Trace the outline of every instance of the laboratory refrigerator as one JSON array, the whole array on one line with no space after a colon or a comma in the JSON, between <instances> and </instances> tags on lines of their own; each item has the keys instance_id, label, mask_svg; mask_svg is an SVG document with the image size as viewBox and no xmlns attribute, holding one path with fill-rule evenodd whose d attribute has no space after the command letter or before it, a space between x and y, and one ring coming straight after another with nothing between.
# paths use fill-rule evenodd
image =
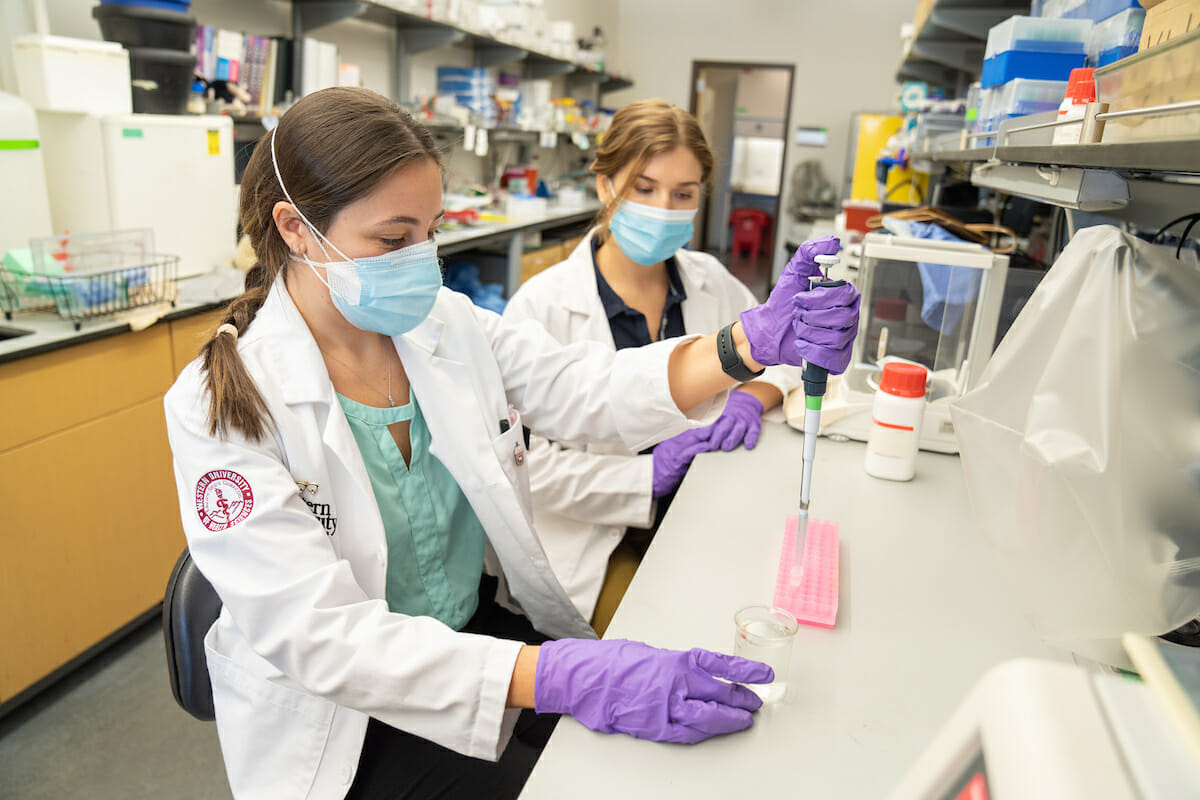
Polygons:
<instances>
[{"instance_id":1,"label":"laboratory refrigerator","mask_svg":"<svg viewBox=\"0 0 1200 800\"><path fill-rule=\"evenodd\" d=\"M179 278L199 274L229 263L235 249L237 234L237 187L234 180L233 123L228 117L136 114L90 114L38 112L38 121L44 145L44 160L54 233L59 234L150 228L153 232L156 252L180 256Z\"/></svg>"}]
</instances>

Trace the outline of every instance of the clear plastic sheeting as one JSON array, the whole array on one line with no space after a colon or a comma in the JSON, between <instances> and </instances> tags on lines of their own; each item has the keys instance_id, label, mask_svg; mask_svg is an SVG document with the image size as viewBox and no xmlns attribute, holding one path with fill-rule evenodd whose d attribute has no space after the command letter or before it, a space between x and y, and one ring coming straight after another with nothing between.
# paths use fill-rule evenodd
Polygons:
<instances>
[{"instance_id":1,"label":"clear plastic sheeting","mask_svg":"<svg viewBox=\"0 0 1200 800\"><path fill-rule=\"evenodd\" d=\"M1050 642L1109 664L1128 664L1118 638L1127 631L1157 636L1200 616L1200 273L1173 258L1169 249L1153 246L1106 225L1080 231L1065 249L998 347L976 387L952 406L972 508L1003 577L1041 635Z\"/></svg>"}]
</instances>

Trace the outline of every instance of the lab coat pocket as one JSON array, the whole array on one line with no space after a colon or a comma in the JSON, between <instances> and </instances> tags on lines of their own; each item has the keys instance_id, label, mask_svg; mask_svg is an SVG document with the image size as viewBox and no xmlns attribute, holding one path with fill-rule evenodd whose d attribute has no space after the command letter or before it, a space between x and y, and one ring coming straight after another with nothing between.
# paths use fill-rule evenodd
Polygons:
<instances>
[{"instance_id":1,"label":"lab coat pocket","mask_svg":"<svg viewBox=\"0 0 1200 800\"><path fill-rule=\"evenodd\" d=\"M222 747L223 755L233 794L239 798L304 798L308 796L326 746L335 708L332 703L260 676L210 647L205 648L211 678L218 735L223 742L237 742L239 747Z\"/></svg>"},{"instance_id":2,"label":"lab coat pocket","mask_svg":"<svg viewBox=\"0 0 1200 800\"><path fill-rule=\"evenodd\" d=\"M508 416L500 424L502 431L492 442L494 451L503 472L517 492L522 504L528 513L532 508L527 465L528 454L521 417L514 407L510 405L507 412Z\"/></svg>"}]
</instances>

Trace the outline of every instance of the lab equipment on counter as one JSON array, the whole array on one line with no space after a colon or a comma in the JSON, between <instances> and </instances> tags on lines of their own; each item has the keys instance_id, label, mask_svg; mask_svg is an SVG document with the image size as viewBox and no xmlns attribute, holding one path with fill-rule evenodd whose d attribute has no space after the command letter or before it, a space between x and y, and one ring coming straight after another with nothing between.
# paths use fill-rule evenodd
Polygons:
<instances>
[{"instance_id":1,"label":"lab equipment on counter","mask_svg":"<svg viewBox=\"0 0 1200 800\"><path fill-rule=\"evenodd\" d=\"M13 40L12 49L19 94L37 110L78 113L130 113L132 109L131 76L128 52L116 43L28 33Z\"/></svg>"},{"instance_id":2,"label":"lab equipment on counter","mask_svg":"<svg viewBox=\"0 0 1200 800\"><path fill-rule=\"evenodd\" d=\"M1144 683L1116 674L1059 662L1017 658L998 665L983 675L890 794L890 800L1057 800L1095 798L1110 800L1170 800L1200 797L1200 765L1191 757L1168 721L1164 708Z\"/></svg>"},{"instance_id":3,"label":"lab equipment on counter","mask_svg":"<svg viewBox=\"0 0 1200 800\"><path fill-rule=\"evenodd\" d=\"M45 235L52 231L43 160L43 153L36 115L32 106L20 97L0 92L0 175L4 175L5 191L0 194L0 256L11 249L27 247L31 236Z\"/></svg>"},{"instance_id":4,"label":"lab equipment on counter","mask_svg":"<svg viewBox=\"0 0 1200 800\"><path fill-rule=\"evenodd\" d=\"M1196 415L1200 405L1200 273L1173 257L1174 249L1152 245L1109 225L1078 230L1025 306L973 389L951 405L973 517L990 549L993 564L1038 632L1051 643L1118 666L1126 665L1119 639L1125 632L1163 635L1200 616L1200 443Z\"/></svg>"},{"instance_id":5,"label":"lab equipment on counter","mask_svg":"<svg viewBox=\"0 0 1200 800\"><path fill-rule=\"evenodd\" d=\"M771 683L746 685L766 703L782 700L787 692L791 655L798 626L796 618L786 609L764 605L751 605L739 609L734 615L735 629L733 655L767 664L774 672L774 679Z\"/></svg>"},{"instance_id":6,"label":"lab equipment on counter","mask_svg":"<svg viewBox=\"0 0 1200 800\"><path fill-rule=\"evenodd\" d=\"M202 274L229 263L237 244L237 188L234 182L233 123L229 117L137 114L93 115L41 112L38 120L44 143L44 157L54 231L103 231L150 227L161 251L179 256L178 278Z\"/></svg>"},{"instance_id":7,"label":"lab equipment on counter","mask_svg":"<svg viewBox=\"0 0 1200 800\"><path fill-rule=\"evenodd\" d=\"M919 448L946 453L958 453L958 442L950 416L949 404L974 386L992 354L1008 268L1008 258L979 245L870 233L864 238L858 280L863 299L859 327L847 372L831 384L822 408L821 433L866 441L872 424L871 413L882 367L887 360L902 360L926 366L930 373ZM800 428L804 415L796 392L784 408L789 425Z\"/></svg>"},{"instance_id":8,"label":"lab equipment on counter","mask_svg":"<svg viewBox=\"0 0 1200 800\"><path fill-rule=\"evenodd\" d=\"M874 477L899 481L911 480L914 476L921 426L924 415L927 371L922 365L899 362L884 363L873 406L872 423L867 442L864 470Z\"/></svg>"},{"instance_id":9,"label":"lab equipment on counter","mask_svg":"<svg viewBox=\"0 0 1200 800\"><path fill-rule=\"evenodd\" d=\"M31 240L30 272L22 274L17 265L7 266L0 275L8 289L19 280L27 296L51 297L59 315L74 322L76 330L87 320L160 303L175 304L179 256L155 252L152 233L147 230L130 230L38 238Z\"/></svg>"}]
</instances>

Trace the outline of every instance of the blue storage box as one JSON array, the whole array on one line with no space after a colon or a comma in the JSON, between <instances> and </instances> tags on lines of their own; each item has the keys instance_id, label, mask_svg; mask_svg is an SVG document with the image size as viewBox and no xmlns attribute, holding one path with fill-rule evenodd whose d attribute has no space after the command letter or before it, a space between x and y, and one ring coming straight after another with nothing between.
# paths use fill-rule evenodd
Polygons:
<instances>
[{"instance_id":1,"label":"blue storage box","mask_svg":"<svg viewBox=\"0 0 1200 800\"><path fill-rule=\"evenodd\" d=\"M1063 18L1070 19L1084 19L1099 22L1129 9L1136 9L1144 11L1137 0L1084 0L1078 4L1066 9Z\"/></svg>"},{"instance_id":2,"label":"blue storage box","mask_svg":"<svg viewBox=\"0 0 1200 800\"><path fill-rule=\"evenodd\" d=\"M1065 80L1073 69L1084 66L1092 24L1086 20L1049 19L1023 16L1013 16L989 30L980 84L985 88L1000 85L1017 78Z\"/></svg>"},{"instance_id":3,"label":"blue storage box","mask_svg":"<svg viewBox=\"0 0 1200 800\"><path fill-rule=\"evenodd\" d=\"M1068 78L1073 69L1085 66L1086 54L1082 52L1074 53L1050 53L1038 51L1009 50L995 57L985 60L981 76L981 85L986 88L999 86L1015 79L1062 80Z\"/></svg>"},{"instance_id":4,"label":"blue storage box","mask_svg":"<svg viewBox=\"0 0 1200 800\"><path fill-rule=\"evenodd\" d=\"M101 5L135 6L182 13L185 13L189 11L191 0L101 0Z\"/></svg>"},{"instance_id":5,"label":"blue storage box","mask_svg":"<svg viewBox=\"0 0 1200 800\"><path fill-rule=\"evenodd\" d=\"M1089 41L1087 67L1101 67L1137 52L1145 19L1145 9L1139 8L1130 8L1096 24L1093 29Z\"/></svg>"},{"instance_id":6,"label":"blue storage box","mask_svg":"<svg viewBox=\"0 0 1200 800\"><path fill-rule=\"evenodd\" d=\"M439 66L436 71L438 81L445 79L462 80L489 81L486 69L482 68L456 67L451 67Z\"/></svg>"}]
</instances>

